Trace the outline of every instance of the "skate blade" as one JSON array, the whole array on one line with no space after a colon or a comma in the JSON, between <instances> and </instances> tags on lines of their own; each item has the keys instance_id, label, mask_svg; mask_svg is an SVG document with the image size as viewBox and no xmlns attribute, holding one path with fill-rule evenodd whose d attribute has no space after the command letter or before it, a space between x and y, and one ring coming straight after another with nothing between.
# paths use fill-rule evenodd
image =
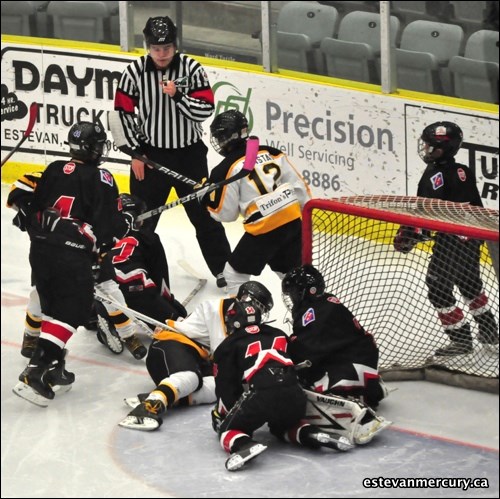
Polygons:
<instances>
[{"instance_id":1,"label":"skate blade","mask_svg":"<svg viewBox=\"0 0 500 499\"><path fill-rule=\"evenodd\" d=\"M14 386L12 390L14 394L33 404L44 408L48 407L51 400L44 397L38 393L33 390L30 386L20 381Z\"/></svg>"},{"instance_id":2,"label":"skate blade","mask_svg":"<svg viewBox=\"0 0 500 499\"><path fill-rule=\"evenodd\" d=\"M266 450L267 446L260 444L256 444L251 447L242 451L239 453L235 453L228 458L225 464L226 469L229 471L235 471L239 469L248 461L254 458Z\"/></svg>"},{"instance_id":3,"label":"skate blade","mask_svg":"<svg viewBox=\"0 0 500 499\"><path fill-rule=\"evenodd\" d=\"M98 339L114 354L120 354L124 351L124 346L122 342L119 337L112 333L110 330L106 320L102 317L98 315L98 322L100 327L97 330Z\"/></svg>"},{"instance_id":4,"label":"skate blade","mask_svg":"<svg viewBox=\"0 0 500 499\"><path fill-rule=\"evenodd\" d=\"M347 451L355 447L355 445L350 442L348 438L343 436L335 437L333 435L326 433L318 433L316 436L316 440L323 445L330 448L335 449L342 452Z\"/></svg>"},{"instance_id":5,"label":"skate blade","mask_svg":"<svg viewBox=\"0 0 500 499\"><path fill-rule=\"evenodd\" d=\"M160 427L160 423L156 420L151 418L145 417L140 420L134 416L128 416L121 421L118 425L125 428L137 430L142 431L153 431Z\"/></svg>"},{"instance_id":6,"label":"skate blade","mask_svg":"<svg viewBox=\"0 0 500 499\"><path fill-rule=\"evenodd\" d=\"M379 416L372 421L362 426L356 433L354 438L354 442L359 445L364 445L368 443L379 433L384 430L393 423Z\"/></svg>"}]
</instances>

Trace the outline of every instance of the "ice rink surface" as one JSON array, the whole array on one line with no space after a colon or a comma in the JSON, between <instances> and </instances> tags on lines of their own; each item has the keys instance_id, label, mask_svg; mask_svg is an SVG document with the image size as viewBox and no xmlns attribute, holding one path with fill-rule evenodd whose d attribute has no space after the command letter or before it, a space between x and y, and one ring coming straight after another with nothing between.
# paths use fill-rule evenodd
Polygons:
<instances>
[{"instance_id":1,"label":"ice rink surface","mask_svg":"<svg viewBox=\"0 0 500 499\"><path fill-rule=\"evenodd\" d=\"M228 473L223 466L226 458L211 427L210 406L175 408L165 416L163 426L156 432L140 432L118 427L117 423L126 416L128 410L122 399L154 388L142 361L137 361L126 351L116 356L97 341L95 333L82 328L70 341L67 368L75 373L76 380L71 391L56 398L47 409L39 408L15 396L11 391L26 363L20 352L26 303L30 288L27 235L10 224L15 211L4 207L9 186L2 185L2 249L1 266L2 288L1 370L2 376L2 446L1 497L149 497L499 497L499 410L498 395L471 391L427 382L389 382L390 397L382 402L378 412L395 424L370 443L345 453L324 450L314 451L277 442L263 427L254 436L270 448L240 472ZM196 285L196 279L184 272L176 262L184 258L208 279L208 284L187 307L191 311L200 301L222 297L202 258L193 230L181 206L163 213L158 231L168 254L173 292L182 301ZM366 488L364 479L406 479L461 478L478 480L489 488L396 488L386 482L384 487ZM281 301L279 279L267 269L259 279L273 292L275 307L271 315L278 325L289 331L283 320L286 311ZM225 225L233 247L243 231L238 222Z\"/></svg>"}]
</instances>

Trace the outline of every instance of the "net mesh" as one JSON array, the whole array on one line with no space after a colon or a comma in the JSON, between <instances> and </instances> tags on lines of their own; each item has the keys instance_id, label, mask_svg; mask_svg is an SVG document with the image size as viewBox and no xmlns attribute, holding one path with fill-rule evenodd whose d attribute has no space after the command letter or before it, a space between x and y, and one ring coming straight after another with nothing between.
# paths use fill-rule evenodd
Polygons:
<instances>
[{"instance_id":1,"label":"net mesh","mask_svg":"<svg viewBox=\"0 0 500 499\"><path fill-rule=\"evenodd\" d=\"M429 230L432 238L438 231L482 241L480 255L480 268L483 290L488 298L488 305L498 325L498 280L494 262L498 251L498 211L425 198L394 196L358 196L327 200L312 200L306 206L304 212L304 261L317 267L325 277L327 290L338 296L376 340L380 350L379 369L384 372L419 369L432 367L482 378L498 378L498 345L485 344L478 340L478 325L467 302L455 286L456 305L462 309L472 330L474 348L471 354L448 357L435 356L436 349L447 345L449 340L428 297L426 274L435 241L432 239L418 243L408 255L395 251L393 241L400 225L410 225ZM461 253L459 251L456 264L460 268Z\"/></svg>"}]
</instances>

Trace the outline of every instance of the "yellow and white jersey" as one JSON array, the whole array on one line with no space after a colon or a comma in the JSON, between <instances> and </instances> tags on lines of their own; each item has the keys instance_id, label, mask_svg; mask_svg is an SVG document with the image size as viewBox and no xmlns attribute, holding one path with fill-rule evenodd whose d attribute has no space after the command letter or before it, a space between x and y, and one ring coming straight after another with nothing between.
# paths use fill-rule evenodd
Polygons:
<instances>
[{"instance_id":1,"label":"yellow and white jersey","mask_svg":"<svg viewBox=\"0 0 500 499\"><path fill-rule=\"evenodd\" d=\"M301 212L305 202L311 198L311 193L309 188L302 177L283 152L269 146L261 145L257 156L255 168L246 177L227 185L211 194L208 209L214 219L221 222L235 221L239 215L243 215L245 231L253 235L264 234L301 217ZM245 159L244 150L239 149L226 157L211 173L210 182L215 182L229 178L241 171Z\"/></svg>"},{"instance_id":2,"label":"yellow and white jersey","mask_svg":"<svg viewBox=\"0 0 500 499\"><path fill-rule=\"evenodd\" d=\"M181 320L168 320L167 325L191 339L207 348L212 354L227 335L224 320L225 313L234 300L233 298L223 298L225 299L210 300L200 303L189 316ZM163 339L159 337L156 339Z\"/></svg>"}]
</instances>

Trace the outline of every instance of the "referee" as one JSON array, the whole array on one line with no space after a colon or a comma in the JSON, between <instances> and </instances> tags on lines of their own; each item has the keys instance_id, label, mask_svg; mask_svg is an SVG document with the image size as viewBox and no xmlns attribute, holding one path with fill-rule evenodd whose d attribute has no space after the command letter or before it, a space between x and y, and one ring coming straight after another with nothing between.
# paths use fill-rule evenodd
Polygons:
<instances>
[{"instance_id":1,"label":"referee","mask_svg":"<svg viewBox=\"0 0 500 499\"><path fill-rule=\"evenodd\" d=\"M207 148L202 139L202 123L214 113L214 96L205 70L196 60L178 51L176 46L177 28L168 16L149 18L143 32L148 53L128 65L122 75L115 96L115 108L119 113L122 127L130 147L148 158L198 182L208 177ZM223 225L212 218L204 206L194 201L184 205L187 214L196 231L196 236L204 258L211 272L216 278L218 288L227 287L222 273L231 250ZM130 192L146 202L148 210L164 205L173 186L180 198L192 192L192 187L155 169L148 167L139 159L131 159ZM152 230L156 228L159 218L159 214L146 222Z\"/></svg>"}]
</instances>

